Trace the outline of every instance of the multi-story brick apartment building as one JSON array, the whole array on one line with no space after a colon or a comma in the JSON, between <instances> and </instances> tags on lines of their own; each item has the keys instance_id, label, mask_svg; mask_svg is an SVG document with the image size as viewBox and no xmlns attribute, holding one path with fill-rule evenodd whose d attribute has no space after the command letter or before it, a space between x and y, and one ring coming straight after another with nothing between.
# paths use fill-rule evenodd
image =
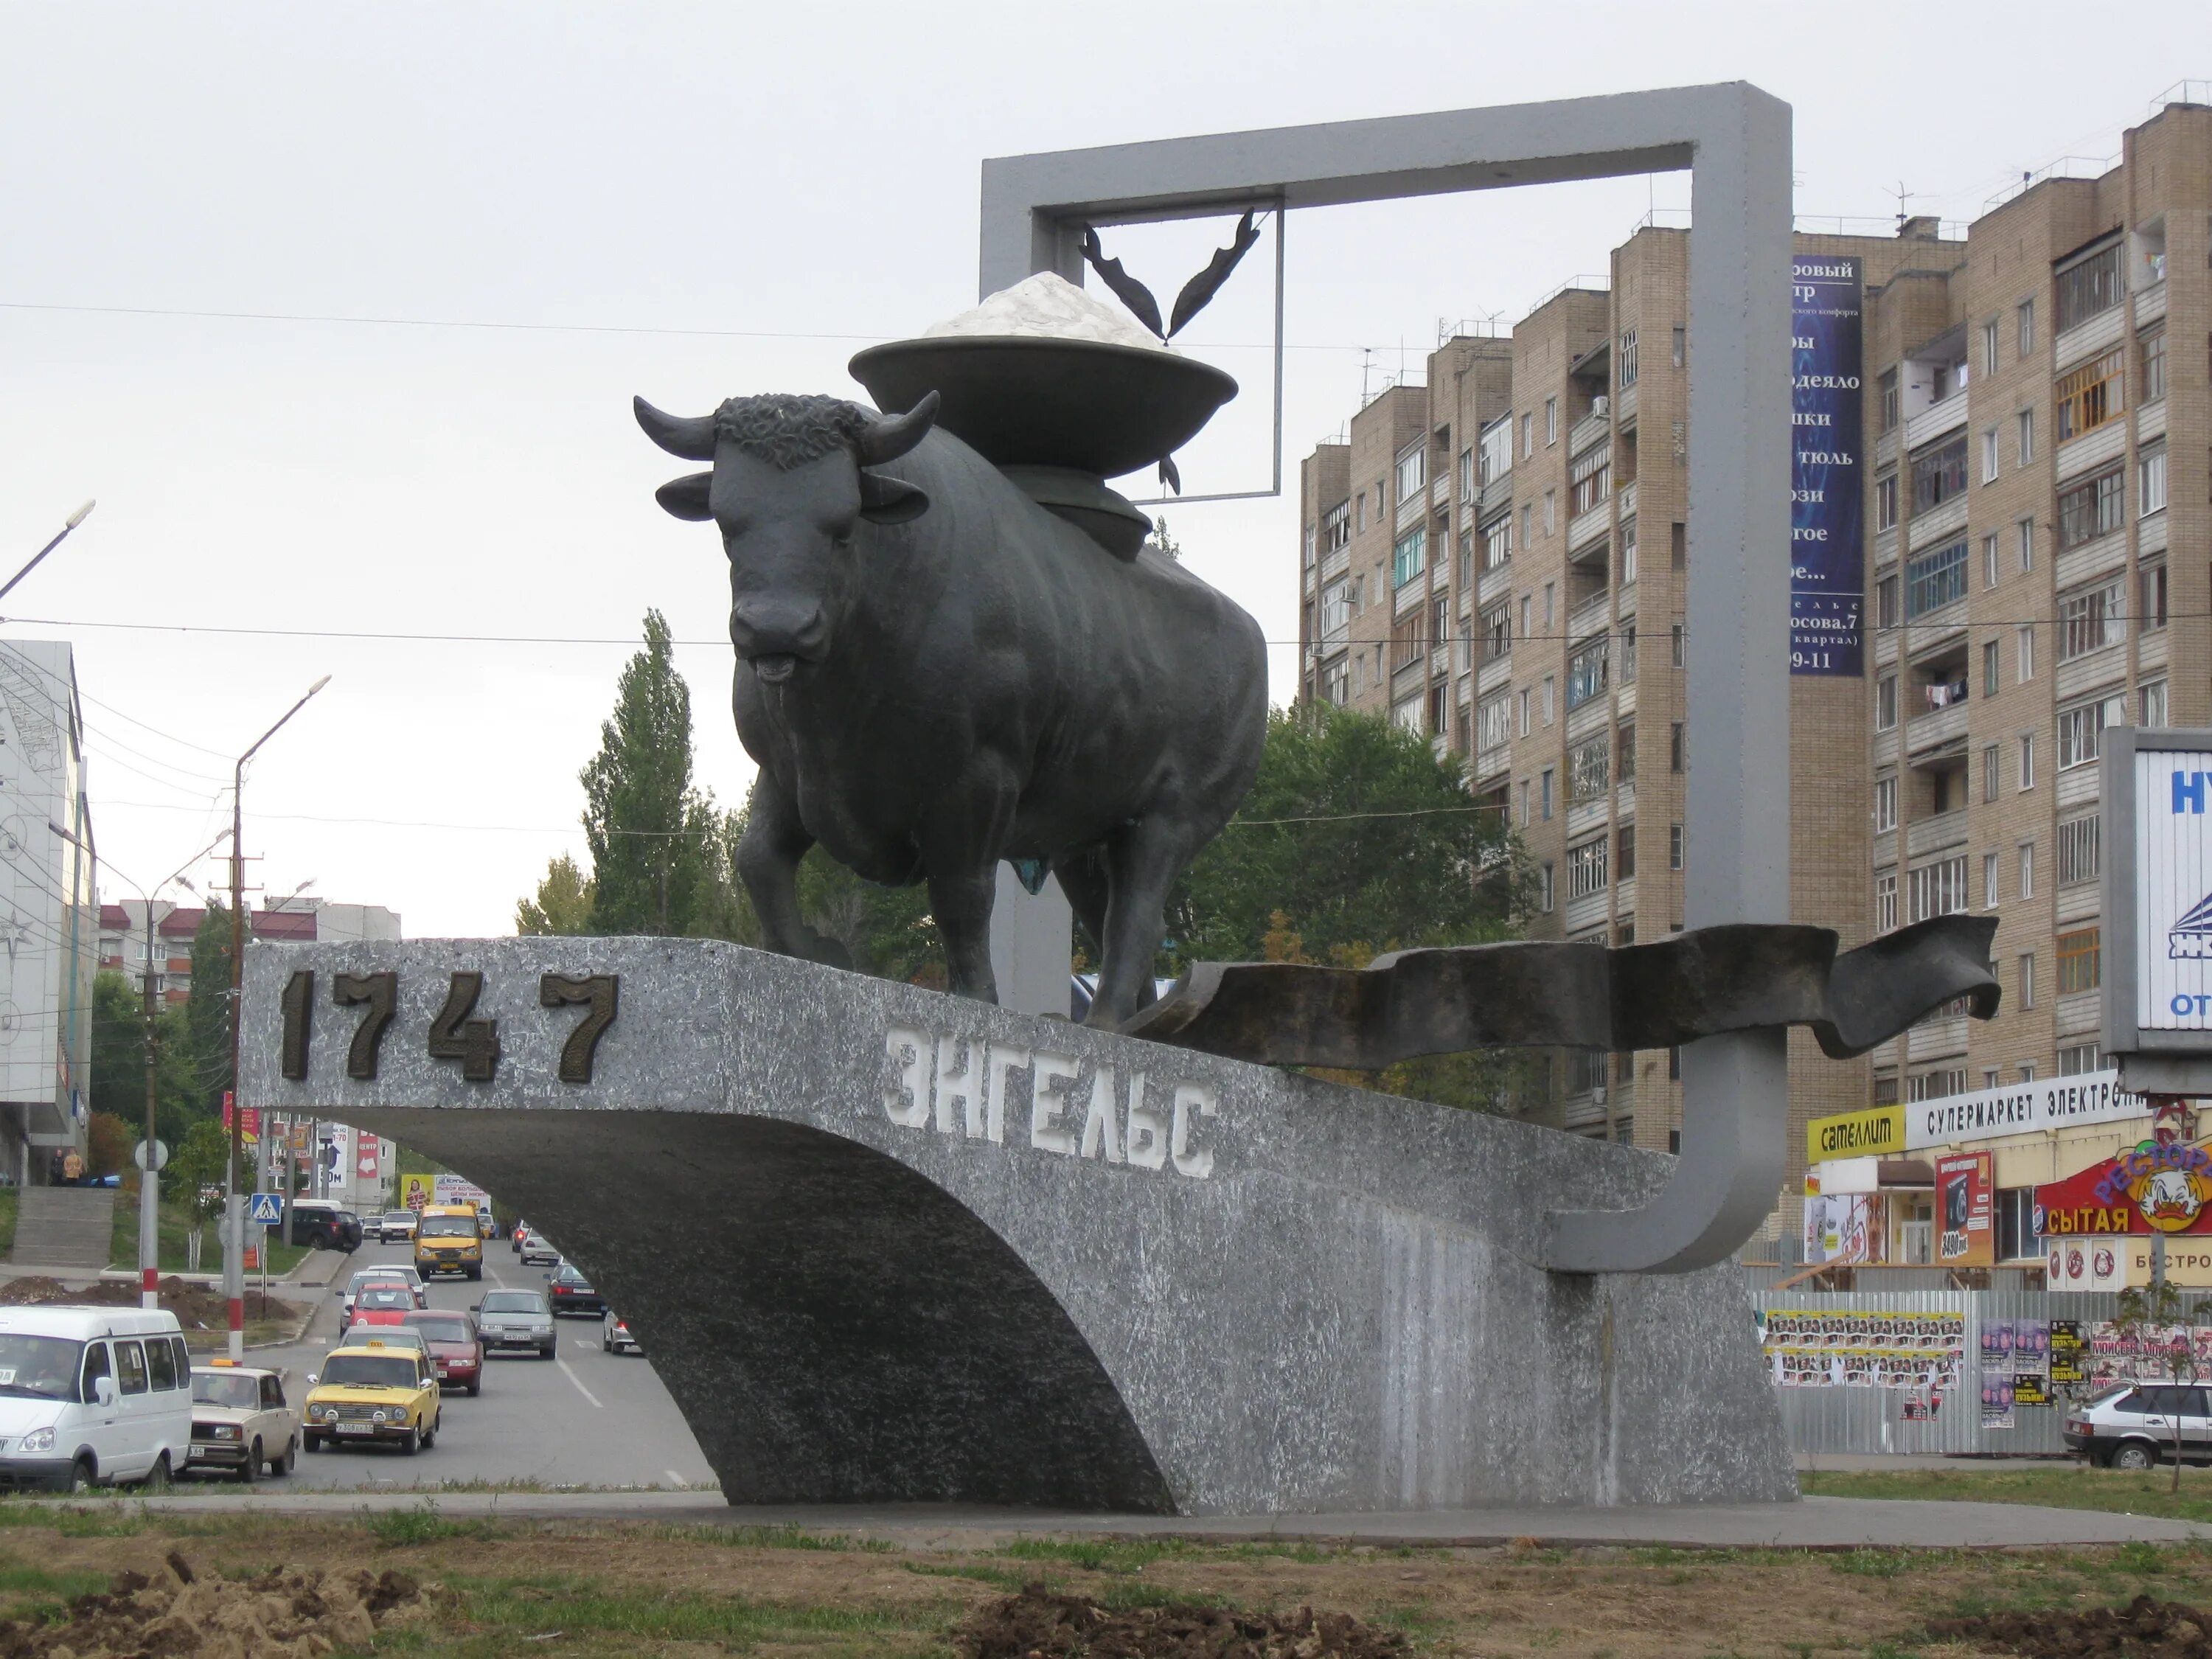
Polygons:
<instances>
[{"instance_id":1,"label":"multi-story brick apartment building","mask_svg":"<svg viewBox=\"0 0 2212 1659\"><path fill-rule=\"evenodd\" d=\"M247 911L251 938L290 943L395 941L402 937L400 915L382 906L334 903L311 896L295 896ZM158 999L173 1005L188 1001L191 994L191 950L205 915L204 909L158 901L153 906L152 985ZM139 900L101 904L98 963L101 969L124 974L142 991L146 963L145 905Z\"/></svg>"},{"instance_id":2,"label":"multi-story brick apartment building","mask_svg":"<svg viewBox=\"0 0 2212 1659\"><path fill-rule=\"evenodd\" d=\"M1926 915L1970 909L1996 915L2005 1006L1994 1023L1939 1017L1858 1062L1832 1063L1792 1038L1792 1125L1844 1109L2094 1067L2099 966L2098 733L2120 720L2212 726L2212 106L2174 103L2127 134L2122 158L2100 177L2033 181L1955 236L1920 218L1885 236L1798 235L1800 258L1856 262L1863 294L1857 444L1865 604L1863 672L1792 677L1792 912L1838 930L1846 946ZM1685 571L1697 548L1686 501L1689 232L1645 227L1613 253L1609 277L1563 287L1504 336L1450 337L1429 357L1425 383L1389 386L1301 466L1301 696L1386 714L1464 758L1476 800L1510 817L1544 875L1537 936L1647 940L1680 925L1684 791L1694 781L1694 734L1683 729ZM1532 1114L1565 1128L1668 1148L1680 1122L1668 1055L1569 1056Z\"/></svg>"}]
</instances>

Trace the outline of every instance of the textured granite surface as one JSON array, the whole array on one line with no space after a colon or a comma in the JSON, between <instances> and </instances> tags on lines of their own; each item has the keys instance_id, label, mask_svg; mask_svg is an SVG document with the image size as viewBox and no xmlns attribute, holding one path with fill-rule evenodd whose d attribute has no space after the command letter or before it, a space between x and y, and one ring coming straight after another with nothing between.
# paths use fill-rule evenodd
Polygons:
<instances>
[{"instance_id":1,"label":"textured granite surface","mask_svg":"<svg viewBox=\"0 0 2212 1659\"><path fill-rule=\"evenodd\" d=\"M1558 1277L1529 1264L1546 1208L1628 1206L1657 1188L1668 1160L1514 1122L1405 1102L704 940L522 939L251 948L246 981L243 1094L246 1103L331 1117L396 1138L473 1178L543 1227L605 1291L638 1332L733 1503L945 1501L1209 1513L1787 1500L1796 1490L1739 1278L1730 1268L1668 1278ZM556 1059L584 1011L539 1006L542 974L620 975L620 1012L597 1049L591 1083L560 1082ZM428 1054L428 1032L457 970L485 975L475 1018L495 1019L501 1056L489 1082ZM398 1003L373 1081L347 1076L347 1047L361 1012L330 1003L334 973L398 972ZM315 973L305 1080L281 1076L279 993L298 970Z\"/></svg>"}]
</instances>

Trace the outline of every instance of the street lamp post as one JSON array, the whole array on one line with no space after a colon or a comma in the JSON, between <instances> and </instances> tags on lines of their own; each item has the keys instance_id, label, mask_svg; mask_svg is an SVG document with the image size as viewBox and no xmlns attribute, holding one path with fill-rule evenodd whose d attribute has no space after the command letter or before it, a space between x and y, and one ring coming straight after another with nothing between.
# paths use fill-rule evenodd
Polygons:
<instances>
[{"instance_id":1,"label":"street lamp post","mask_svg":"<svg viewBox=\"0 0 2212 1659\"><path fill-rule=\"evenodd\" d=\"M21 582L72 532L82 523L97 504L94 501L88 500L66 520L64 527L0 588L0 599L3 599Z\"/></svg>"},{"instance_id":2,"label":"street lamp post","mask_svg":"<svg viewBox=\"0 0 2212 1659\"><path fill-rule=\"evenodd\" d=\"M240 1070L240 1038L245 934L242 848L242 787L245 765L263 745L330 682L328 674L320 678L238 758L234 767L231 869L233 937L230 1002L231 1105L226 1184L224 1275L228 1317L228 1354L234 1364L244 1358L244 1254L245 1207L239 1185L242 1153L243 1107L236 1097Z\"/></svg>"}]
</instances>

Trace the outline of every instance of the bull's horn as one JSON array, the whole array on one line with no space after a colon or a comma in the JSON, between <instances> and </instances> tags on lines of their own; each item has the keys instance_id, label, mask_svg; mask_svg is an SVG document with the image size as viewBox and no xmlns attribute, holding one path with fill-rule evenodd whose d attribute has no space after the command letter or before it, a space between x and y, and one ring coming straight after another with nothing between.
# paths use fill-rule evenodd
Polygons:
<instances>
[{"instance_id":1,"label":"bull's horn","mask_svg":"<svg viewBox=\"0 0 2212 1659\"><path fill-rule=\"evenodd\" d=\"M713 461L716 442L714 416L687 418L669 416L639 397L633 398L635 416L644 433L664 450L680 458L697 461Z\"/></svg>"},{"instance_id":2,"label":"bull's horn","mask_svg":"<svg viewBox=\"0 0 2212 1659\"><path fill-rule=\"evenodd\" d=\"M880 416L854 435L854 450L861 465L882 465L905 454L921 441L933 424L941 399L934 389L925 395L907 414L896 416Z\"/></svg>"}]
</instances>

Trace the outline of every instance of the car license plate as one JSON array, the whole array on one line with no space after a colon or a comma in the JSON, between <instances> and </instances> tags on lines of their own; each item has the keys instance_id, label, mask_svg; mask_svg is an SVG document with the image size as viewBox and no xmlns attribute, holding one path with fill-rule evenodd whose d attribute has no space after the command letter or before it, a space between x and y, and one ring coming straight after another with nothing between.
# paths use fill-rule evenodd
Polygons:
<instances>
[{"instance_id":1,"label":"car license plate","mask_svg":"<svg viewBox=\"0 0 2212 1659\"><path fill-rule=\"evenodd\" d=\"M368 1423L341 1422L335 1425L337 1432L341 1435L368 1435L374 1432L374 1425Z\"/></svg>"},{"instance_id":2,"label":"car license plate","mask_svg":"<svg viewBox=\"0 0 2212 1659\"><path fill-rule=\"evenodd\" d=\"M209 1455L208 1448L196 1445L190 1448L188 1454L188 1461L201 1460Z\"/></svg>"}]
</instances>

